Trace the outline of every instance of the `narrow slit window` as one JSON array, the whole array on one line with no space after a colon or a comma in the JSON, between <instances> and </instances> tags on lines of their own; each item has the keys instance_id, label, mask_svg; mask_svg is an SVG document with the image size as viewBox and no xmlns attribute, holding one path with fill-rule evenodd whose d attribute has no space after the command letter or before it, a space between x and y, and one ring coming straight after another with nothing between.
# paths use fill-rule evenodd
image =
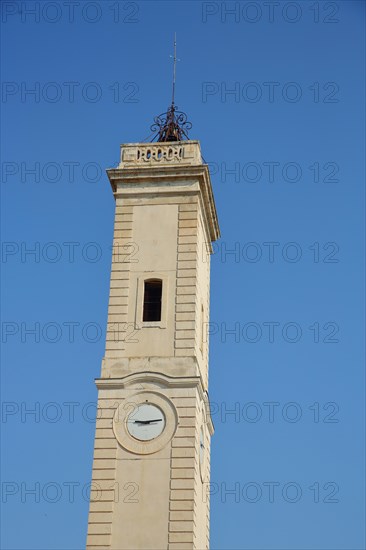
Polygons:
<instances>
[{"instance_id":1,"label":"narrow slit window","mask_svg":"<svg viewBox=\"0 0 366 550\"><path fill-rule=\"evenodd\" d=\"M161 321L162 284L162 280L158 279L145 280L144 289L143 319L143 322Z\"/></svg>"}]
</instances>

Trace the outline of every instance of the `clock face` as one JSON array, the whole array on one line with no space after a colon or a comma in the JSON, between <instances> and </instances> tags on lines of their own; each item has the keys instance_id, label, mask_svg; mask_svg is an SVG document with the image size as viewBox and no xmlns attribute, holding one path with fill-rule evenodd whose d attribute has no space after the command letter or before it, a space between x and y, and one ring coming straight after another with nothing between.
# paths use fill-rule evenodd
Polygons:
<instances>
[{"instance_id":1,"label":"clock face","mask_svg":"<svg viewBox=\"0 0 366 550\"><path fill-rule=\"evenodd\" d=\"M164 395L156 391L148 391L144 390L136 393L132 393L117 406L113 419L113 432L120 446L129 452L138 455L150 455L158 452L168 445L175 433L178 425L178 414L172 402Z\"/></svg>"},{"instance_id":2,"label":"clock face","mask_svg":"<svg viewBox=\"0 0 366 550\"><path fill-rule=\"evenodd\" d=\"M142 441L149 441L155 439L163 432L166 423L164 414L160 408L155 405L148 403L143 403L135 407L137 408L127 417L127 428L130 435L136 439Z\"/></svg>"}]
</instances>

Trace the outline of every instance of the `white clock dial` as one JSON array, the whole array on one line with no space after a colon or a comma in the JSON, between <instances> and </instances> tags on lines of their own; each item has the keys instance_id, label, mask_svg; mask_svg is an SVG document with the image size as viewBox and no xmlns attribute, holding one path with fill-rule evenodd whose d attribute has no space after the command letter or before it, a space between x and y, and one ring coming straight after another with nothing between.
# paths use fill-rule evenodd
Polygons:
<instances>
[{"instance_id":1,"label":"white clock dial","mask_svg":"<svg viewBox=\"0 0 366 550\"><path fill-rule=\"evenodd\" d=\"M136 439L142 441L149 441L158 437L163 431L166 423L164 414L161 409L154 405L149 403L144 403L137 406L133 412L127 417L127 428L130 435Z\"/></svg>"}]
</instances>

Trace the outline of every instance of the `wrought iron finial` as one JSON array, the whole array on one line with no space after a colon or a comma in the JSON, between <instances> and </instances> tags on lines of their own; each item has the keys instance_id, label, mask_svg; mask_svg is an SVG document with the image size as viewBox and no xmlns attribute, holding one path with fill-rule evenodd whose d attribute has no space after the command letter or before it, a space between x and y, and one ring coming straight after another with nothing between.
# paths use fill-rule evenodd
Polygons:
<instances>
[{"instance_id":1,"label":"wrought iron finial","mask_svg":"<svg viewBox=\"0 0 366 550\"><path fill-rule=\"evenodd\" d=\"M161 114L154 118L154 123L151 127L151 131L156 133L155 134L151 141L165 142L176 141L181 141L184 139L188 139L187 131L192 128L192 124L187 121L187 116L184 112L178 111L176 106L172 104L167 112Z\"/></svg>"},{"instance_id":2,"label":"wrought iron finial","mask_svg":"<svg viewBox=\"0 0 366 550\"><path fill-rule=\"evenodd\" d=\"M151 141L165 142L178 141L189 138L186 132L192 128L192 124L187 121L187 115L183 112L178 110L178 108L175 104L176 71L176 64L178 60L176 53L176 33L174 36L174 55L172 56L173 60L173 70L172 93L172 101L170 106L166 112L161 114L154 118L154 123L150 128L154 135Z\"/></svg>"}]
</instances>

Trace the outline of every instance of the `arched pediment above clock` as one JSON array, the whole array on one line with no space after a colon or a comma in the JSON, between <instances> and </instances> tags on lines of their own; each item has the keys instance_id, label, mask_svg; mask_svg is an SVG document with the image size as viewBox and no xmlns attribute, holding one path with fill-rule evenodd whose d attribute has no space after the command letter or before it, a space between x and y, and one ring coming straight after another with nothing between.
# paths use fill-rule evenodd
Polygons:
<instances>
[{"instance_id":1,"label":"arched pediment above clock","mask_svg":"<svg viewBox=\"0 0 366 550\"><path fill-rule=\"evenodd\" d=\"M196 358L194 356L190 357L135 357L115 359L113 358L105 358L102 363L102 379L113 380L125 378L131 375L141 375L146 381L146 377L155 373L161 375L162 379L172 377L186 378L187 377L200 377L200 369ZM208 390L205 386L203 390ZM206 383L202 381L203 386ZM125 379L122 383L126 383Z\"/></svg>"}]
</instances>

